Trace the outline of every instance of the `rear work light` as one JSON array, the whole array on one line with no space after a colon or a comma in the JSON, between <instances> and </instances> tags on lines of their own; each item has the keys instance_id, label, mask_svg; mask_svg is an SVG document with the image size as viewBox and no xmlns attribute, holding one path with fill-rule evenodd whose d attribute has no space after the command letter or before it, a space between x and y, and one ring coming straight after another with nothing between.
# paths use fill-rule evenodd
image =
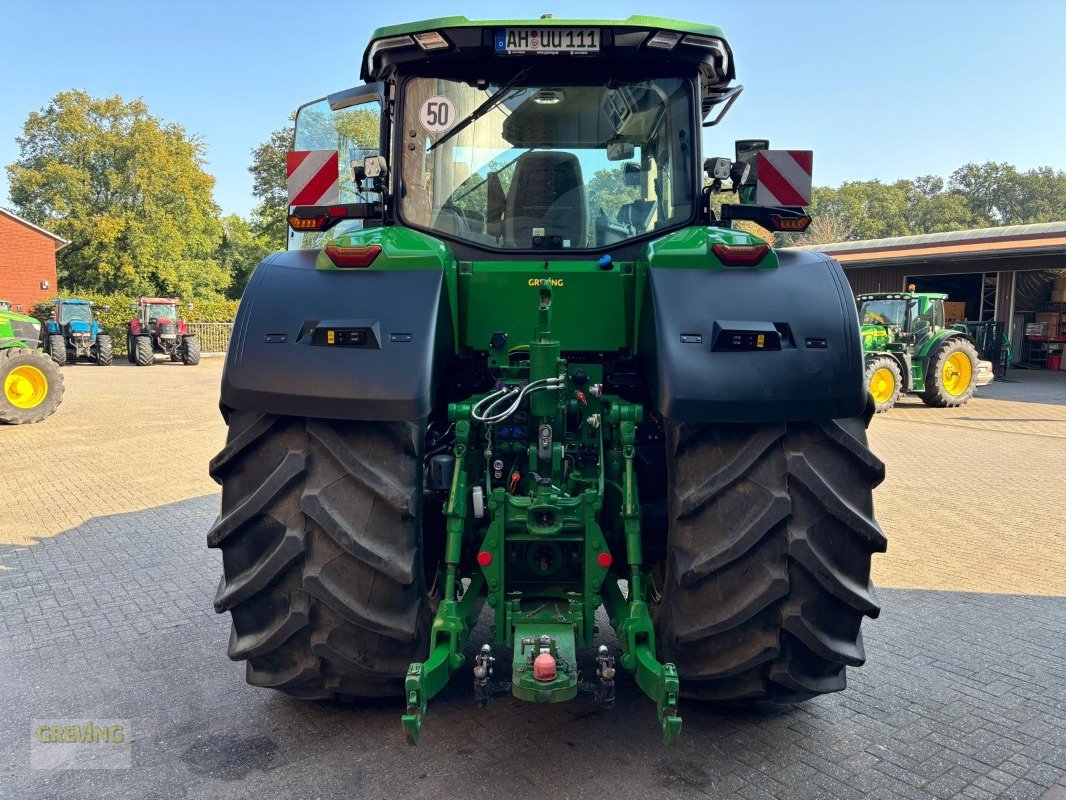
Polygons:
<instances>
[{"instance_id":1,"label":"rear work light","mask_svg":"<svg viewBox=\"0 0 1066 800\"><path fill-rule=\"evenodd\" d=\"M433 32L414 33L414 39L423 50L429 51L449 48L449 41L440 33L435 31Z\"/></svg>"},{"instance_id":2,"label":"rear work light","mask_svg":"<svg viewBox=\"0 0 1066 800\"><path fill-rule=\"evenodd\" d=\"M353 246L349 247L329 245L325 247L326 256L339 268L365 268L370 266L380 253L382 249L380 245Z\"/></svg>"},{"instance_id":3,"label":"rear work light","mask_svg":"<svg viewBox=\"0 0 1066 800\"><path fill-rule=\"evenodd\" d=\"M674 48L683 36L679 33L664 31L659 31L646 42L647 46L653 48L670 50Z\"/></svg>"},{"instance_id":4,"label":"rear work light","mask_svg":"<svg viewBox=\"0 0 1066 800\"><path fill-rule=\"evenodd\" d=\"M724 266L748 267L758 265L770 250L769 245L765 244L747 245L729 245L720 243L712 245L712 251Z\"/></svg>"}]
</instances>

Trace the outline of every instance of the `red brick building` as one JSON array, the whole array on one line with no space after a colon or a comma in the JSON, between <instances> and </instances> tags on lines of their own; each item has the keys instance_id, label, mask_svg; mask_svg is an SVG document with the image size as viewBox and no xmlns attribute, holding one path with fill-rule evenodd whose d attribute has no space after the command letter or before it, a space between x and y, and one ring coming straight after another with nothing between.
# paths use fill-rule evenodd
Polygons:
<instances>
[{"instance_id":1,"label":"red brick building","mask_svg":"<svg viewBox=\"0 0 1066 800\"><path fill-rule=\"evenodd\" d=\"M0 207L0 299L11 301L13 310L27 312L37 303L51 299L57 295L56 252L70 243L66 240L23 219Z\"/></svg>"}]
</instances>

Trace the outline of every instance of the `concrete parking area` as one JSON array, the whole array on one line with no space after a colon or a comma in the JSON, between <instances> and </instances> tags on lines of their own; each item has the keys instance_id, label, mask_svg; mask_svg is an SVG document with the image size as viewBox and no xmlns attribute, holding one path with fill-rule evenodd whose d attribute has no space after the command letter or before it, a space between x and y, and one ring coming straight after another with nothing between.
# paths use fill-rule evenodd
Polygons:
<instances>
[{"instance_id":1,"label":"concrete parking area","mask_svg":"<svg viewBox=\"0 0 1066 800\"><path fill-rule=\"evenodd\" d=\"M242 666L225 658L229 621L210 609L221 566L204 541L219 501L205 466L225 438L216 402L221 363L211 358L194 368L161 363L149 368L66 368L67 399L54 417L41 425L0 429L0 704L0 798L345 797L415 796L597 798L1021 798L1066 797L1066 500L1055 486L1066 474L1066 380L1039 373L1017 373L1018 383L994 383L963 409L935 410L910 400L872 422L870 437L889 474L877 495L879 517L889 537L889 552L875 559L883 615L863 627L869 663L849 673L849 689L793 707L733 711L682 704L685 724L676 749L660 746L652 707L626 675L620 679L617 709L602 712L581 701L545 708L496 699L484 712L472 703L471 677L464 670L432 704L422 745L409 749L400 731L400 701L355 706L297 701L244 684ZM31 768L35 727L71 719L128 719L132 753L128 770ZM478 628L470 648L486 640Z\"/></svg>"}]
</instances>

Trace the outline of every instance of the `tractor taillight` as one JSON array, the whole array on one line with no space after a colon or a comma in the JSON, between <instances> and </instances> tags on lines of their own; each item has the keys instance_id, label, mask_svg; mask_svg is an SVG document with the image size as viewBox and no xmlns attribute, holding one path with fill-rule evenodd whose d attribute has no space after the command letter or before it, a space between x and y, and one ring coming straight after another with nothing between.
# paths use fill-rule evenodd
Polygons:
<instances>
[{"instance_id":1,"label":"tractor taillight","mask_svg":"<svg viewBox=\"0 0 1066 800\"><path fill-rule=\"evenodd\" d=\"M290 227L295 231L315 231L323 229L328 219L327 215L319 215L311 217L301 217L291 213L288 218Z\"/></svg>"},{"instance_id":2,"label":"tractor taillight","mask_svg":"<svg viewBox=\"0 0 1066 800\"><path fill-rule=\"evenodd\" d=\"M723 265L741 267L758 265L770 250L769 245L765 244L747 245L729 245L720 243L712 245L712 251Z\"/></svg>"},{"instance_id":3,"label":"tractor taillight","mask_svg":"<svg viewBox=\"0 0 1066 800\"><path fill-rule=\"evenodd\" d=\"M330 245L325 248L326 256L339 268L365 268L370 266L381 252L381 245L372 245L347 247L343 246Z\"/></svg>"}]
</instances>

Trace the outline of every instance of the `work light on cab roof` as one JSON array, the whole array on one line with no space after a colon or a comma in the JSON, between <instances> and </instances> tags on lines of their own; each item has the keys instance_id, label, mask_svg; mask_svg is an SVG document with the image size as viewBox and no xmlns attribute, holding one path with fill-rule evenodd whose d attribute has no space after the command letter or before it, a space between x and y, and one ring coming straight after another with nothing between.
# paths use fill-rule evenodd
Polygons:
<instances>
[{"instance_id":1,"label":"work light on cab roof","mask_svg":"<svg viewBox=\"0 0 1066 800\"><path fill-rule=\"evenodd\" d=\"M458 670L471 669L476 704L504 695L536 704L584 699L611 708L618 666L634 677L619 690L647 694L665 744L679 734L681 699L796 701L845 686L845 668L863 663L860 621L878 612L869 576L871 554L886 544L872 513L871 493L883 470L866 445L867 398L856 314L839 264L818 254L779 250L734 222L796 232L806 229L813 159L809 150L772 150L764 138L736 142L734 156L702 158L703 139L741 95L730 45L717 27L636 15L624 20L557 19L482 21L448 17L376 30L359 67L365 84L302 105L286 167L291 206L288 251L268 257L253 274L235 322L221 389L230 442L212 464L222 491L222 512L207 541L223 550L224 577L214 607L233 612L229 656L248 661L248 681L306 697L401 696L403 733L417 744L427 723L429 703ZM487 640L469 654L466 645L479 618L488 622ZM615 634L602 630L601 606Z\"/></svg>"}]
</instances>

